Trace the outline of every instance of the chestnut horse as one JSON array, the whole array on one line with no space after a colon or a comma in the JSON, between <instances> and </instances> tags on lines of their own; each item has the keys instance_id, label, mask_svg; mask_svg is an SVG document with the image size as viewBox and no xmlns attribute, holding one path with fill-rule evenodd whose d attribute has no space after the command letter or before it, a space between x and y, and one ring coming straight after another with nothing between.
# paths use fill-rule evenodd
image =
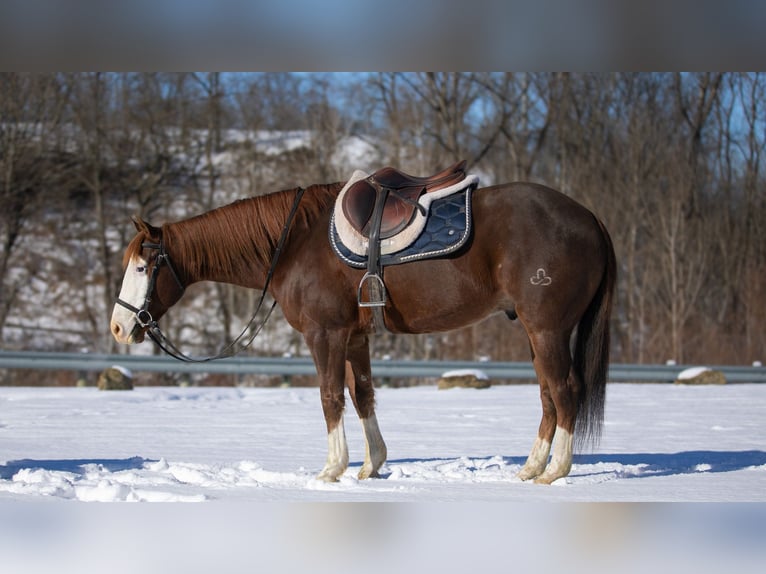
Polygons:
<instances>
[{"instance_id":1,"label":"chestnut horse","mask_svg":"<svg viewBox=\"0 0 766 574\"><path fill-rule=\"evenodd\" d=\"M448 256L386 267L384 275L388 298L384 310L385 328L394 333L423 333L452 330L473 324L497 312L520 321L527 333L540 389L543 416L531 452L517 476L547 484L570 473L574 440L598 439L602 424L609 349L609 326L616 275L615 256L609 234L596 216L566 195L542 185L514 182L473 191L473 236L460 250ZM367 452L358 478L375 477L388 456L376 418L368 339L374 328L370 309L358 306L357 289L364 271L347 266L336 257L327 238L334 201L343 183L309 186L300 200L268 288L290 325L302 334L315 361L328 436L329 453L318 478L333 482L346 471L349 461L343 418L346 386L363 428ZM125 277L110 325L116 341L127 344L142 342L150 319L156 321L181 298L185 287L200 280L222 282L263 290L274 252L301 189L292 189L238 201L189 219L157 227L135 219L137 233L124 254Z\"/></svg>"}]
</instances>

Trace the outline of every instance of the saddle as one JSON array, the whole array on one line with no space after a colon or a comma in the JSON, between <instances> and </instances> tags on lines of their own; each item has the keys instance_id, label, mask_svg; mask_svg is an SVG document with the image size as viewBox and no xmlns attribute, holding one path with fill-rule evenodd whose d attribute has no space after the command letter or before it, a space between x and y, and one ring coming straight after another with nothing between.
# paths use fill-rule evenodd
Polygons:
<instances>
[{"instance_id":1,"label":"saddle","mask_svg":"<svg viewBox=\"0 0 766 574\"><path fill-rule=\"evenodd\" d=\"M353 261L345 257L340 246L349 251L349 258L360 254L367 269L358 286L357 297L359 307L371 307L373 312L373 325L376 330L386 330L382 310L387 304L386 289L382 278L383 266L382 255L399 252L416 242L427 225L430 205L438 200L463 192L463 220L467 221L469 189L473 189L478 183L478 176L465 174L466 161L461 161L429 177L412 176L391 167L382 168L369 176L357 170L339 193L330 224L330 239L336 254L347 262ZM406 256L412 260L419 258L421 254ZM436 251L443 252L452 251L452 247ZM447 234L452 235L455 230L451 228ZM367 297L362 294L366 285ZM397 262L403 263L407 259L403 258Z\"/></svg>"},{"instance_id":2,"label":"saddle","mask_svg":"<svg viewBox=\"0 0 766 574\"><path fill-rule=\"evenodd\" d=\"M439 190L457 184L466 178L465 167L467 161L463 160L431 176L424 177L413 176L391 167L382 168L363 180L358 181L348 188L343 198L342 207L345 218L358 233L367 238L371 236L375 222L373 214L380 195L384 194L378 239L387 239L401 232L412 220L417 209L425 216L424 209L418 202L421 195Z\"/></svg>"}]
</instances>

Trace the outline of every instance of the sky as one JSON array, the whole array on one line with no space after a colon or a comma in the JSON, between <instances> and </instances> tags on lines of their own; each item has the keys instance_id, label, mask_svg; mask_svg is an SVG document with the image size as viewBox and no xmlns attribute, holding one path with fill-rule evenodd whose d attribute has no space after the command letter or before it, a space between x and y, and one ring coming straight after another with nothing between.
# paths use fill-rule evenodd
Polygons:
<instances>
[{"instance_id":1,"label":"sky","mask_svg":"<svg viewBox=\"0 0 766 574\"><path fill-rule=\"evenodd\" d=\"M723 5L712 1L648 2L630 4L585 0L576 3L557 0L534 2L483 0L472 2L428 0L416 3L393 0L384 4L334 0L319 3L308 0L253 1L167 0L121 3L8 0L0 9L0 61L5 69L14 69L13 63L29 70L140 69L295 70L453 70L544 69L550 70L679 69L756 69L764 59L764 42L759 23L764 21L765 4L752 0L734 0Z\"/></svg>"}]
</instances>

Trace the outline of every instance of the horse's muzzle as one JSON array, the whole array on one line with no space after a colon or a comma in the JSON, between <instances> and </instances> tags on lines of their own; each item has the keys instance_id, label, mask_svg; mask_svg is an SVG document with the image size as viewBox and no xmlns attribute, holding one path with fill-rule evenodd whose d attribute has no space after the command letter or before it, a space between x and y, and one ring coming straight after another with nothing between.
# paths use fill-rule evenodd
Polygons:
<instances>
[{"instance_id":1,"label":"horse's muzzle","mask_svg":"<svg viewBox=\"0 0 766 574\"><path fill-rule=\"evenodd\" d=\"M148 327L135 323L129 333L120 322L112 321L110 326L112 335L118 343L125 344L134 344L143 342Z\"/></svg>"},{"instance_id":2,"label":"horse's muzzle","mask_svg":"<svg viewBox=\"0 0 766 574\"><path fill-rule=\"evenodd\" d=\"M147 331L147 327L136 324L132 330L129 339L129 343L134 344L143 342Z\"/></svg>"}]
</instances>

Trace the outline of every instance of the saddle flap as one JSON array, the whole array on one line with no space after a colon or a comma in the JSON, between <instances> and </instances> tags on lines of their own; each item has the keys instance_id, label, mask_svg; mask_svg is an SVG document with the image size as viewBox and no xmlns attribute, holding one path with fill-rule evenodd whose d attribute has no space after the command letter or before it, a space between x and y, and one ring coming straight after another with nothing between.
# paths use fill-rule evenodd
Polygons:
<instances>
[{"instance_id":1,"label":"saddle flap","mask_svg":"<svg viewBox=\"0 0 766 574\"><path fill-rule=\"evenodd\" d=\"M397 195L390 194L384 207L380 230L380 239L386 239L395 235L405 228L413 219L417 206L417 199L423 191L417 188L406 188L403 190L397 191ZM404 196L411 200L408 202L397 196L402 191L410 192ZM369 230L365 230L365 235L369 237Z\"/></svg>"},{"instance_id":2,"label":"saddle flap","mask_svg":"<svg viewBox=\"0 0 766 574\"><path fill-rule=\"evenodd\" d=\"M347 191L343 196L342 207L343 213L346 219L357 231L361 233L365 230L372 215L374 209L376 198L376 192L366 179L355 182Z\"/></svg>"}]
</instances>

